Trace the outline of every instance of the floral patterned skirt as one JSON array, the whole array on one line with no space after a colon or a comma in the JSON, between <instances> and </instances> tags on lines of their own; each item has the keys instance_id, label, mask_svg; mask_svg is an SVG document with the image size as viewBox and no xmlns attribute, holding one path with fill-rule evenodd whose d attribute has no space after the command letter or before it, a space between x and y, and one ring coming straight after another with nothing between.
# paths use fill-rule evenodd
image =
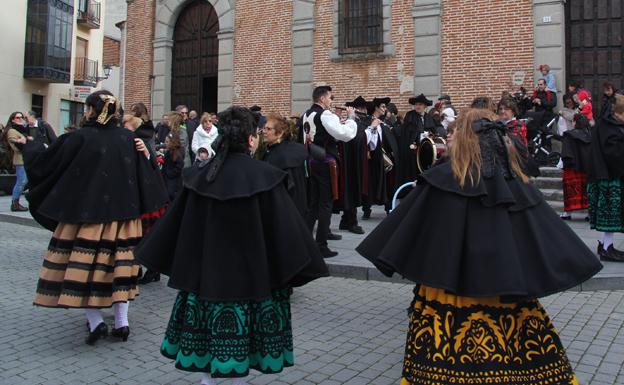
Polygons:
<instances>
[{"instance_id":1,"label":"floral patterned skirt","mask_svg":"<svg viewBox=\"0 0 624 385\"><path fill-rule=\"evenodd\" d=\"M537 300L514 303L502 303L499 298L474 298L455 296L442 290L421 285L414 290L416 294L410 309L410 323L407 338L401 385L487 384L504 385L535 385L540 384L579 385L556 331L545 311Z\"/></svg>"},{"instance_id":2,"label":"floral patterned skirt","mask_svg":"<svg viewBox=\"0 0 624 385\"><path fill-rule=\"evenodd\" d=\"M160 351L164 356L174 360L176 368L187 371L210 373L212 377L243 377L248 375L251 368L263 373L276 373L294 364L290 303L290 288L274 291L271 298L261 301L213 302L201 300L194 294L181 291L177 297Z\"/></svg>"}]
</instances>

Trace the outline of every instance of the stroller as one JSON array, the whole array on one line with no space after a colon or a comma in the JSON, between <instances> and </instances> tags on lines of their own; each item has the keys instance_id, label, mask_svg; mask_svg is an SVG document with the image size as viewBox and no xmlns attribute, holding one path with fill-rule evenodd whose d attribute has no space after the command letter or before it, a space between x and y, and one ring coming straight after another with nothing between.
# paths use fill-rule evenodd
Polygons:
<instances>
[{"instance_id":1,"label":"stroller","mask_svg":"<svg viewBox=\"0 0 624 385\"><path fill-rule=\"evenodd\" d=\"M553 140L561 142L561 137L557 131L557 123L560 115L546 116L545 112L536 112L534 113L527 113L528 117L522 120L526 123L528 135L528 145L529 155L538 166L545 166L552 167L556 166L560 158L560 153L553 150ZM546 121L547 118L551 120Z\"/></svg>"}]
</instances>

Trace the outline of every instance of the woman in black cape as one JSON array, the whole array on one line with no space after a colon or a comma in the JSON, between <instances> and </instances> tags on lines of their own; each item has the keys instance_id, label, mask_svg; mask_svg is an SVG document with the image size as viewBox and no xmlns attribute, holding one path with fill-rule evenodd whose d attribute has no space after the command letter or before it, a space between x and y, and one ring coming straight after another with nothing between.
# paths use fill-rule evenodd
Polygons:
<instances>
[{"instance_id":1,"label":"woman in black cape","mask_svg":"<svg viewBox=\"0 0 624 385\"><path fill-rule=\"evenodd\" d=\"M63 308L86 308L89 332L86 342L92 344L109 333L99 309L113 307L115 312L115 326L111 333L125 341L129 336L128 301L138 295L137 278L140 269L131 252L143 235L140 216L163 207L167 199L157 168L148 160L149 152L141 140L128 130L121 128L118 123L118 102L109 91L96 91L86 99L85 122L80 130L63 135L48 148L37 141L24 145L24 154L30 189L27 197L33 217L44 227L54 232L40 272L34 303L39 306Z\"/></svg>"},{"instance_id":2,"label":"woman in black cape","mask_svg":"<svg viewBox=\"0 0 624 385\"><path fill-rule=\"evenodd\" d=\"M286 172L288 175L285 181L286 187L297 208L301 214L304 219L307 213L306 175L305 164L308 157L308 152L302 144L294 142L292 136L291 128L286 119L275 113L267 115L266 122L263 129L263 139L267 146L262 160Z\"/></svg>"},{"instance_id":3,"label":"woman in black cape","mask_svg":"<svg viewBox=\"0 0 624 385\"><path fill-rule=\"evenodd\" d=\"M557 333L537 298L574 287L598 272L602 265L586 246L546 203L540 193L528 183L503 124L492 122L497 117L485 109L470 109L461 113L450 151L450 160L430 169L422 175L417 186L385 220L357 247L357 251L376 265L379 270L390 277L395 272L417 283L411 309L401 385L430 383L443 384L466 382L514 385L551 384L578 384Z\"/></svg>"},{"instance_id":4,"label":"woman in black cape","mask_svg":"<svg viewBox=\"0 0 624 385\"><path fill-rule=\"evenodd\" d=\"M275 373L294 363L289 299L291 288L329 274L314 240L284 186L286 173L266 163L254 159L249 155L257 146L258 137L252 114L246 108L232 107L219 114L220 136L216 144L216 156L209 161L199 163L186 170L183 177L183 189L165 214L135 251L138 260L148 268L169 275L169 287L179 290L161 348L162 355L174 360L177 369L204 373L201 384L215 384L218 377L243 378L253 369L265 373Z\"/></svg>"},{"instance_id":5,"label":"woman in black cape","mask_svg":"<svg viewBox=\"0 0 624 385\"><path fill-rule=\"evenodd\" d=\"M573 127L563 133L561 159L562 157L563 169L564 211L560 217L565 220L571 220L571 211L588 209L587 181L587 173L591 159L591 141L590 122L585 116L579 113L573 116Z\"/></svg>"}]
</instances>

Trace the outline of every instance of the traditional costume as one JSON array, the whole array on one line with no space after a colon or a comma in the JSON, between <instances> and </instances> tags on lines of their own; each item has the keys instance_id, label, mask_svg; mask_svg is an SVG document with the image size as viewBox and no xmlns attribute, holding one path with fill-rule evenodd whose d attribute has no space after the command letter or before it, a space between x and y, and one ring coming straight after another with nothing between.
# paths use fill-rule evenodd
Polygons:
<instances>
[{"instance_id":1,"label":"traditional costume","mask_svg":"<svg viewBox=\"0 0 624 385\"><path fill-rule=\"evenodd\" d=\"M402 125L394 131L398 147L398 160L399 164L396 171L396 187L397 187L407 182L414 181L420 172L417 165L417 159L416 152L412 145L420 143L421 135L426 132L442 136L446 134L442 125L436 123L430 115L426 113L420 115L414 110L406 113ZM432 101L428 99L421 93L420 96L409 98L409 104L414 105L417 103L421 103L427 106L432 106Z\"/></svg>"},{"instance_id":2,"label":"traditional costume","mask_svg":"<svg viewBox=\"0 0 624 385\"><path fill-rule=\"evenodd\" d=\"M482 120L474 123L473 128L479 137L482 163L480 178L472 184L469 177L462 187L452 169L452 162L443 162L422 174L416 187L386 219L357 247L357 251L372 262L383 273L390 276L395 272L417 283L414 299L410 308L410 319L401 384L432 384L483 383L503 385L558 384L578 384L556 331L537 298L574 287L592 276L601 269L601 264L586 246L546 203L537 189L522 180L512 171L503 139L506 129L503 124Z\"/></svg>"},{"instance_id":3,"label":"traditional costume","mask_svg":"<svg viewBox=\"0 0 624 385\"><path fill-rule=\"evenodd\" d=\"M578 117L576 121L575 127L564 132L562 143L562 151L561 156L563 164L563 181L564 203L564 210L567 214L572 211L586 209L588 208L587 184L587 173L591 159L591 137L589 121L587 119ZM569 218L569 214L561 217L565 219Z\"/></svg>"},{"instance_id":4,"label":"traditional costume","mask_svg":"<svg viewBox=\"0 0 624 385\"><path fill-rule=\"evenodd\" d=\"M207 373L213 377L245 377L252 368L265 373L275 373L294 364L291 319L289 300L292 287L302 285L314 279L328 275L327 269L304 221L284 186L288 174L267 163L252 159L248 154L228 151L227 147L221 146L212 160L185 169L183 190L135 252L138 260L148 268L169 275L169 287L179 290L161 347L161 354L175 361L175 366L181 370Z\"/></svg>"},{"instance_id":5,"label":"traditional costume","mask_svg":"<svg viewBox=\"0 0 624 385\"><path fill-rule=\"evenodd\" d=\"M295 205L305 220L308 211L307 202L307 181L305 165L308 155L308 153L302 144L286 140L267 146L262 160L288 173L285 179L285 186Z\"/></svg>"},{"instance_id":6,"label":"traditional costume","mask_svg":"<svg viewBox=\"0 0 624 385\"><path fill-rule=\"evenodd\" d=\"M587 193L588 197L589 219L591 228L605 233L602 242L599 242L598 253L603 259L619 261L624 261L624 254L613 247L613 232L624 232L624 183L622 179L624 175L624 123L612 114L601 118L592 131L591 144L591 160L588 175Z\"/></svg>"}]
</instances>

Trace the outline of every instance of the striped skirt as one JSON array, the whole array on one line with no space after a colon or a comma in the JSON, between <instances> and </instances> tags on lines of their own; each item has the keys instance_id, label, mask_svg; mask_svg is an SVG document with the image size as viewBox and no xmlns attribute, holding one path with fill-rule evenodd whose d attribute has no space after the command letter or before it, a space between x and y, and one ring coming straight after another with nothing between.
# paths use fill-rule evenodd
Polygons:
<instances>
[{"instance_id":1,"label":"striped skirt","mask_svg":"<svg viewBox=\"0 0 624 385\"><path fill-rule=\"evenodd\" d=\"M474 298L455 296L442 290L421 285L418 289L410 310L410 323L408 331L401 385L489 384L498 385L541 385L545 384L578 385L578 381L573 372L564 349L555 329L545 311L536 299L515 303L502 303L499 298Z\"/></svg>"},{"instance_id":2,"label":"striped skirt","mask_svg":"<svg viewBox=\"0 0 624 385\"><path fill-rule=\"evenodd\" d=\"M563 174L564 212L586 209L588 208L587 181L587 174L583 172L565 168Z\"/></svg>"},{"instance_id":3,"label":"striped skirt","mask_svg":"<svg viewBox=\"0 0 624 385\"><path fill-rule=\"evenodd\" d=\"M51 240L41 270L33 304L48 307L73 308L104 308L111 307L113 303L131 301L138 293L137 283L139 264L134 260L133 249L142 238L142 226L140 219L100 224L58 224Z\"/></svg>"}]
</instances>

